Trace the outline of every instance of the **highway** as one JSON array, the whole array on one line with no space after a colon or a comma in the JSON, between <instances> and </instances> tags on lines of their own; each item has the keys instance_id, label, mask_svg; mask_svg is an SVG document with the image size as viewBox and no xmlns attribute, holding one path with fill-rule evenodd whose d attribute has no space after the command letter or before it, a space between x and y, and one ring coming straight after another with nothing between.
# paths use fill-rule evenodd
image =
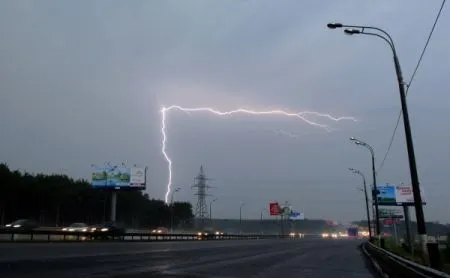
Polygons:
<instances>
[{"instance_id":1,"label":"highway","mask_svg":"<svg viewBox=\"0 0 450 278\"><path fill-rule=\"evenodd\" d=\"M139 242L128 243L124 242L96 243L91 242L81 243L0 243L0 277L113 277L124 278L159 277L163 278L176 277L212 277L216 278L237 277L254 278L309 277L313 278L324 277L363 278L376 277L358 247L360 241L345 239L334 240L330 239L306 238L300 239L211 241L193 242L155 242L151 243Z\"/></svg>"}]
</instances>

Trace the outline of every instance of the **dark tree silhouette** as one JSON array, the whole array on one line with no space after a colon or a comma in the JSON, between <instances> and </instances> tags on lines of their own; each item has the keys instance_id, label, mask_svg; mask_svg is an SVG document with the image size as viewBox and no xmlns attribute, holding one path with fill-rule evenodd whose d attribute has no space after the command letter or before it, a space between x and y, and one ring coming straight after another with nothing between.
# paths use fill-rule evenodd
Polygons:
<instances>
[{"instance_id":1,"label":"dark tree silhouette","mask_svg":"<svg viewBox=\"0 0 450 278\"><path fill-rule=\"evenodd\" d=\"M84 180L76 180L64 175L51 175L37 174L33 175L25 172L11 171L6 164L0 164L0 224L23 218L29 218L37 220L42 225L50 226L57 225L67 225L74 222L84 222L90 224L101 223L109 219L110 211L110 191L92 188L89 182ZM129 227L145 227L166 226L170 225L170 207L160 200L149 199L148 194L144 194L140 191L120 191L118 195L117 208L117 221L123 223ZM189 223L193 217L191 204L184 202L174 202L174 224Z\"/></svg>"}]
</instances>

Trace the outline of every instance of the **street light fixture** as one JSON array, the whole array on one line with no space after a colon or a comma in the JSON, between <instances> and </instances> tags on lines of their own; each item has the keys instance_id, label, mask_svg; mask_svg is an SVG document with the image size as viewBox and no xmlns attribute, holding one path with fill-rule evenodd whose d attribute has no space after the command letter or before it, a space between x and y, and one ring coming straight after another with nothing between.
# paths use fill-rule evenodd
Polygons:
<instances>
[{"instance_id":1,"label":"street light fixture","mask_svg":"<svg viewBox=\"0 0 450 278\"><path fill-rule=\"evenodd\" d=\"M172 234L173 231L174 215L173 201L174 195L177 192L181 190L180 186L179 188L178 186L172 193L171 195L170 206L171 221L170 226L170 230Z\"/></svg>"},{"instance_id":2,"label":"street light fixture","mask_svg":"<svg viewBox=\"0 0 450 278\"><path fill-rule=\"evenodd\" d=\"M361 140L354 137L350 137L349 139L357 145L365 147L369 150L371 154L372 166L373 184L372 199L375 205L375 213L376 229L376 233L377 237L380 237L380 227L378 201L378 192L376 179L375 162L375 157L373 147Z\"/></svg>"},{"instance_id":3,"label":"street light fixture","mask_svg":"<svg viewBox=\"0 0 450 278\"><path fill-rule=\"evenodd\" d=\"M366 180L364 174L358 170L357 170L353 168L349 168L350 171L355 174L360 175L363 179L363 184L364 186L363 191L365 195L366 210L367 216L367 221L369 233L369 238L372 238L372 234L370 217L369 210L369 204L367 191Z\"/></svg>"},{"instance_id":4,"label":"street light fixture","mask_svg":"<svg viewBox=\"0 0 450 278\"><path fill-rule=\"evenodd\" d=\"M358 34L360 33L360 30L356 29L346 29L345 28L344 33L349 35Z\"/></svg>"},{"instance_id":5,"label":"street light fixture","mask_svg":"<svg viewBox=\"0 0 450 278\"><path fill-rule=\"evenodd\" d=\"M400 63L396 51L394 42L392 38L387 32L380 28L368 26L346 25L339 23L330 23L326 26L331 29L342 28L353 28L358 30L358 32L348 31L345 33L350 34L361 34L375 36L382 39L388 44L392 51L398 85L402 110L403 119L408 156L411 179L413 193L414 199L414 203L417 221L417 226L421 248L425 255L428 251L426 246L427 240L427 236L421 194L414 149L407 105L406 99L405 84L402 74ZM379 33L370 32L366 32L366 30L372 30Z\"/></svg>"}]
</instances>

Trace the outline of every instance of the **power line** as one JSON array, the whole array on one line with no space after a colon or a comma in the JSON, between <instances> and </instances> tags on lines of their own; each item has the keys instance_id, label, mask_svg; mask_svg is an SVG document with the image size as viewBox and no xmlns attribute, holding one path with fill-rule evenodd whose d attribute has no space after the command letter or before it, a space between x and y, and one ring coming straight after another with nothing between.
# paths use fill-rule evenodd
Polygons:
<instances>
[{"instance_id":1,"label":"power line","mask_svg":"<svg viewBox=\"0 0 450 278\"><path fill-rule=\"evenodd\" d=\"M426 42L419 59L408 84L405 93L407 97L407 95L409 90L412 82L413 81L419 67L423 58L431 38L436 26L439 19L442 11L445 4L446 0L443 0L440 8L428 37ZM396 135L396 131L397 131L402 114L402 110L400 110L393 133L391 137L390 142L383 159L376 173L380 172L380 171L384 165L384 164L389 153Z\"/></svg>"}]
</instances>

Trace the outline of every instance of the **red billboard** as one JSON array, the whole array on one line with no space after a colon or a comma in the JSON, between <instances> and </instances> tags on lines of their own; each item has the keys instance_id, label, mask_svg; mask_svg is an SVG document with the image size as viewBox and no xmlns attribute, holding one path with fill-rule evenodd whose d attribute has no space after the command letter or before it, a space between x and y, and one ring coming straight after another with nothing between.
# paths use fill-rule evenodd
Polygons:
<instances>
[{"instance_id":1,"label":"red billboard","mask_svg":"<svg viewBox=\"0 0 450 278\"><path fill-rule=\"evenodd\" d=\"M385 226L389 225L400 224L400 220L397 218L389 218L384 220L384 225L387 225Z\"/></svg>"},{"instance_id":2,"label":"red billboard","mask_svg":"<svg viewBox=\"0 0 450 278\"><path fill-rule=\"evenodd\" d=\"M279 202L272 202L269 205L269 209L271 217L272 216L280 215L281 211L281 209L278 203Z\"/></svg>"}]
</instances>

